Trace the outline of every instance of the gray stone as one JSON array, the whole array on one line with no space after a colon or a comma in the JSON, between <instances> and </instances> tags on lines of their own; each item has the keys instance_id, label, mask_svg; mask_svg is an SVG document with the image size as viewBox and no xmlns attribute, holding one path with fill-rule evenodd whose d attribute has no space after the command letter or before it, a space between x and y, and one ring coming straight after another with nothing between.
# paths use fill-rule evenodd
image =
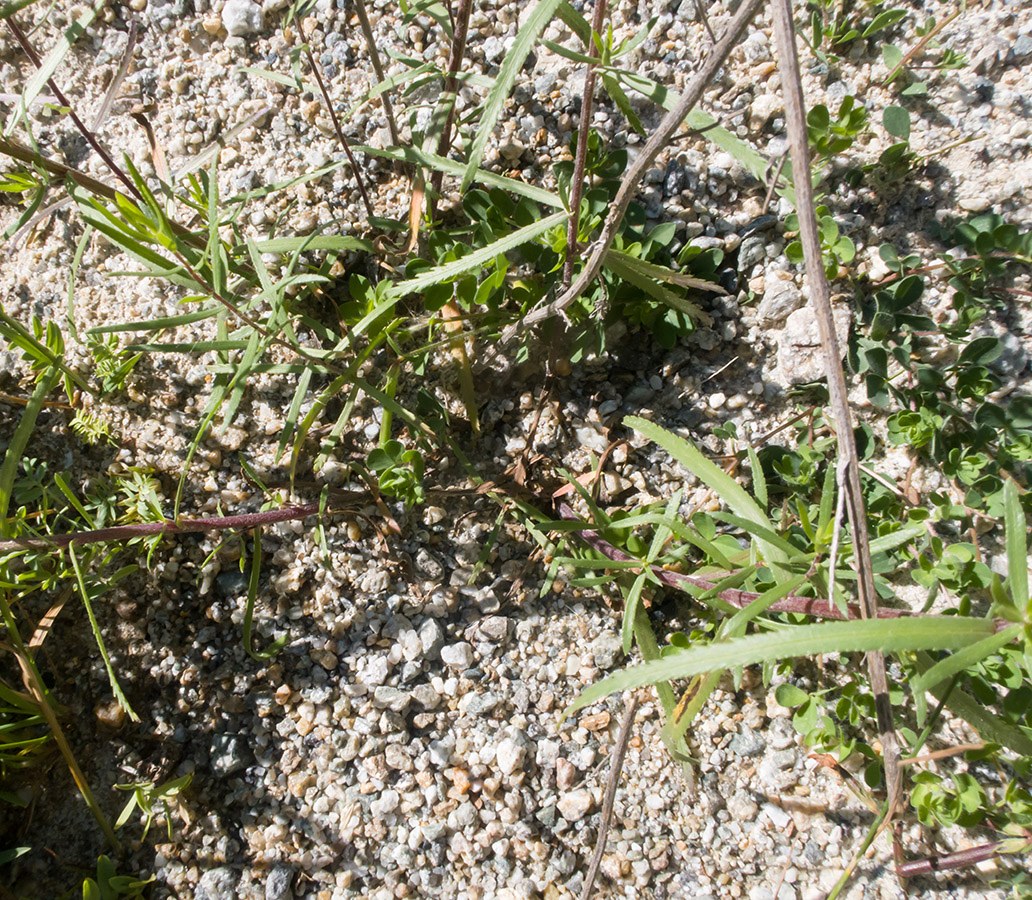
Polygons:
<instances>
[{"instance_id":1,"label":"gray stone","mask_svg":"<svg viewBox=\"0 0 1032 900\"><path fill-rule=\"evenodd\" d=\"M555 804L548 804L536 813L535 818L542 824L550 828L555 825L556 817L556 808Z\"/></svg>"},{"instance_id":2,"label":"gray stone","mask_svg":"<svg viewBox=\"0 0 1032 900\"><path fill-rule=\"evenodd\" d=\"M292 885L296 872L292 866L279 864L272 868L266 881L265 894L265 900L288 900L293 896Z\"/></svg>"},{"instance_id":3,"label":"gray stone","mask_svg":"<svg viewBox=\"0 0 1032 900\"><path fill-rule=\"evenodd\" d=\"M210 768L215 775L224 777L234 773L246 767L251 756L250 750L245 740L239 734L216 734L211 741L211 747Z\"/></svg>"},{"instance_id":4,"label":"gray stone","mask_svg":"<svg viewBox=\"0 0 1032 900\"><path fill-rule=\"evenodd\" d=\"M999 341L999 355L987 364L989 368L1004 378L1016 378L1024 371L1028 363L1028 355L1020 339L1014 333L1001 329L995 334Z\"/></svg>"},{"instance_id":5,"label":"gray stone","mask_svg":"<svg viewBox=\"0 0 1032 900\"><path fill-rule=\"evenodd\" d=\"M518 768L522 766L527 756L527 750L525 742L521 742L510 738L505 738L499 743L496 753L496 760L498 768L504 775L510 775Z\"/></svg>"},{"instance_id":6,"label":"gray stone","mask_svg":"<svg viewBox=\"0 0 1032 900\"><path fill-rule=\"evenodd\" d=\"M743 240L739 249L738 268L742 273L766 258L766 239L760 235L751 235Z\"/></svg>"},{"instance_id":7,"label":"gray stone","mask_svg":"<svg viewBox=\"0 0 1032 900\"><path fill-rule=\"evenodd\" d=\"M469 668L472 664L473 660L473 650L469 643L463 641L442 647L440 653L442 662L451 669L461 670Z\"/></svg>"},{"instance_id":8,"label":"gray stone","mask_svg":"<svg viewBox=\"0 0 1032 900\"><path fill-rule=\"evenodd\" d=\"M538 766L543 769L547 769L554 766L559 756L560 750L560 742L553 740L538 740L535 761Z\"/></svg>"},{"instance_id":9,"label":"gray stone","mask_svg":"<svg viewBox=\"0 0 1032 900\"><path fill-rule=\"evenodd\" d=\"M1032 36L1023 34L1017 38L1012 46L1011 51L1014 57L1018 59L1023 59L1032 54Z\"/></svg>"},{"instance_id":10,"label":"gray stone","mask_svg":"<svg viewBox=\"0 0 1032 900\"><path fill-rule=\"evenodd\" d=\"M599 636L593 644L593 653L595 665L601 670L606 670L614 666L622 652L622 642L618 633L606 632Z\"/></svg>"},{"instance_id":11,"label":"gray stone","mask_svg":"<svg viewBox=\"0 0 1032 900\"><path fill-rule=\"evenodd\" d=\"M444 642L444 635L440 625L436 620L431 618L426 620L419 628L419 634L424 656L431 661L437 657Z\"/></svg>"},{"instance_id":12,"label":"gray stone","mask_svg":"<svg viewBox=\"0 0 1032 900\"><path fill-rule=\"evenodd\" d=\"M763 325L777 325L784 321L787 317L805 304L805 299L793 280L780 279L775 276L767 279L766 287L758 308L759 317Z\"/></svg>"},{"instance_id":13,"label":"gray stone","mask_svg":"<svg viewBox=\"0 0 1032 900\"><path fill-rule=\"evenodd\" d=\"M713 236L699 236L691 239L690 245L704 250L713 249L723 249L724 245L724 241L722 238Z\"/></svg>"},{"instance_id":14,"label":"gray stone","mask_svg":"<svg viewBox=\"0 0 1032 900\"><path fill-rule=\"evenodd\" d=\"M228 0L222 11L222 23L230 37L244 37L259 32L263 26L263 15L261 7L250 0Z\"/></svg>"},{"instance_id":15,"label":"gray stone","mask_svg":"<svg viewBox=\"0 0 1032 900\"><path fill-rule=\"evenodd\" d=\"M663 188L665 196L669 197L678 195L685 188L685 172L684 168L676 159L672 159L668 164L663 176Z\"/></svg>"},{"instance_id":16,"label":"gray stone","mask_svg":"<svg viewBox=\"0 0 1032 900\"><path fill-rule=\"evenodd\" d=\"M455 748L456 742L453 735L444 735L441 739L430 742L428 749L431 762L435 765L440 766L445 766L450 764L451 756Z\"/></svg>"},{"instance_id":17,"label":"gray stone","mask_svg":"<svg viewBox=\"0 0 1032 900\"><path fill-rule=\"evenodd\" d=\"M763 738L744 725L742 732L734 736L730 742L729 749L738 756L748 758L759 756L764 752L766 744Z\"/></svg>"},{"instance_id":18,"label":"gray stone","mask_svg":"<svg viewBox=\"0 0 1032 900\"><path fill-rule=\"evenodd\" d=\"M237 896L236 888L239 880L238 874L231 868L226 866L205 871L200 878L194 896L196 900L236 900Z\"/></svg>"},{"instance_id":19,"label":"gray stone","mask_svg":"<svg viewBox=\"0 0 1032 900\"><path fill-rule=\"evenodd\" d=\"M561 815L569 822L577 822L590 813L594 805L594 798L588 789L578 789L563 795L557 803L557 808Z\"/></svg>"},{"instance_id":20,"label":"gray stone","mask_svg":"<svg viewBox=\"0 0 1032 900\"><path fill-rule=\"evenodd\" d=\"M507 640L511 633L513 628L511 620L503 616L492 615L486 617L476 625L475 632L481 640L497 643L501 643Z\"/></svg>"},{"instance_id":21,"label":"gray stone","mask_svg":"<svg viewBox=\"0 0 1032 900\"><path fill-rule=\"evenodd\" d=\"M460 711L476 716L481 716L489 714L501 704L501 697L494 692L488 691L482 694L471 693L464 696L460 702Z\"/></svg>"},{"instance_id":22,"label":"gray stone","mask_svg":"<svg viewBox=\"0 0 1032 900\"><path fill-rule=\"evenodd\" d=\"M789 384L800 384L814 382L823 378L825 373L824 358L816 316L812 307L806 306L789 314L779 347L778 358L782 373ZM844 354L852 315L847 306L840 304L833 307L833 316L840 352Z\"/></svg>"},{"instance_id":23,"label":"gray stone","mask_svg":"<svg viewBox=\"0 0 1032 900\"><path fill-rule=\"evenodd\" d=\"M398 688L389 686L378 686L373 693L373 701L375 706L382 709L386 708L396 712L404 712L411 700L411 694Z\"/></svg>"},{"instance_id":24,"label":"gray stone","mask_svg":"<svg viewBox=\"0 0 1032 900\"><path fill-rule=\"evenodd\" d=\"M215 579L215 587L218 594L224 597L230 598L239 596L246 592L247 586L247 576L238 570L230 570L219 574Z\"/></svg>"},{"instance_id":25,"label":"gray stone","mask_svg":"<svg viewBox=\"0 0 1032 900\"><path fill-rule=\"evenodd\" d=\"M370 811L374 816L381 817L394 812L400 804L400 796L397 790L391 789L387 789L382 792L381 796L370 804Z\"/></svg>"},{"instance_id":26,"label":"gray stone","mask_svg":"<svg viewBox=\"0 0 1032 900\"><path fill-rule=\"evenodd\" d=\"M425 709L432 710L436 708L440 705L441 697L431 684L425 683L414 686L411 692L411 697Z\"/></svg>"}]
</instances>

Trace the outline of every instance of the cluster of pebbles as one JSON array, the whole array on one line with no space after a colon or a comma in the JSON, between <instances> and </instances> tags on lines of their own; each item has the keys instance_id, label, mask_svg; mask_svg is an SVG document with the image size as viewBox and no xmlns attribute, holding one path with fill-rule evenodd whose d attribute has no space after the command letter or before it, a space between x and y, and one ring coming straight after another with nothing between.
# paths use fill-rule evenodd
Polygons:
<instances>
[{"instance_id":1,"label":"cluster of pebbles","mask_svg":"<svg viewBox=\"0 0 1032 900\"><path fill-rule=\"evenodd\" d=\"M286 636L286 648L263 663L246 656L239 639L251 545L216 536L167 540L148 571L118 588L99 611L117 671L142 723L134 725L113 704L103 667L88 643L61 694L88 777L112 815L125 797L108 785L194 775L169 841L159 826L125 863L126 870L154 872L155 894L204 900L446 897L458 900L557 900L578 896L598 833L602 798L624 701L616 696L560 723L559 714L582 689L625 663L619 640L620 609L607 597L557 581L547 586L530 537L511 522L491 536L498 508L488 497L464 494L443 463L432 474L454 490L413 511L394 510L402 535L381 536L365 510L326 520L320 541L310 521L266 528L255 644ZM678 242L723 249L737 273L732 294L706 301L712 320L668 354L614 333L611 354L576 368L531 434L541 386L512 381L486 404L475 463L498 473L532 444L576 475L619 434L630 441L612 454L606 491L633 506L689 485L688 503L708 501L686 473L636 436L610 431L625 413L643 414L704 441L714 425L734 421L743 437L762 433L793 414L784 390L820 373L802 274L785 259L785 200L764 207L765 187L700 134L678 140L649 173L640 195L649 216L678 222ZM661 716L652 692L642 690L596 896L816 900L840 877L871 820L838 778L807 757L785 708L748 675L740 690L725 682L692 730L693 776L672 763L660 739ZM283 24L288 0L132 0L105 6L55 74L84 120L95 111L125 49L130 18L141 30L123 96L142 105L174 171L244 122L218 153L220 185L227 196L282 182L337 160L341 152L321 98L257 75L257 68L285 75L301 41L310 45L341 113L358 103L375 79L351 3L319 0L299 24ZM879 242L920 250L927 224L992 209L1023 229L1032 226L1029 83L1032 12L1017 5L987 4L970 7L941 39L971 57L966 69L933 75L934 114L914 116L912 146L923 155L950 145L931 167L886 191L843 186L824 199L873 277L880 274ZM44 413L40 448L64 467L97 474L149 466L171 494L211 386L205 358L150 356L129 385L129 401L99 409L114 425L120 450L89 450L70 439L59 413ZM528 64L489 145L485 166L547 187L576 127L584 76L579 67L541 47ZM251 512L260 502L236 461L270 472L294 385L263 375L233 427L207 440L193 466L184 513ZM705 106L724 126L774 161L786 148L770 15L762 13L707 95ZM677 89L710 45L694 0L622 2L609 11L618 41L657 19L627 65ZM67 208L5 260L1 302L9 315L64 318L68 271L82 225ZM354 174L343 168L250 202L241 221L248 234L366 231ZM175 313L179 296L160 284L108 277L133 265L96 240L84 254L74 295L77 328ZM66 864L91 865L100 840L70 785L43 797L28 837L38 849L9 869L16 890L34 896L57 884L45 844ZM877 111L893 101L877 47L858 41L837 67L806 60L808 101L836 104L853 94ZM437 26L376 0L369 9L380 51L444 65L448 49ZM523 11L513 4L482 0L472 13L467 67L492 76L515 38ZM37 103L29 118L41 150L97 177L110 177L68 123ZM378 216L406 219L409 185L389 164L371 157L363 162ZM844 897L902 898L884 836ZM143 131L117 109L102 125L101 137L151 177L155 171ZM1030 316L1022 309L994 326L1009 348L999 364L1017 386L1027 371ZM991 865L917 886L928 895L996 897ZM0 37L0 87L8 111L30 73L27 62L7 35ZM376 146L390 143L382 109L372 101L346 120L348 139ZM606 140L634 151L641 142L612 104L600 97L592 124ZM425 127L437 87L394 98L406 137ZM930 836L909 822L901 838L916 853L966 846L964 833ZM41 50L86 9L58 2L33 40ZM371 403L355 410L353 444L372 447L381 426ZM909 21L948 15L948 5L916 5ZM871 159L893 140L877 128L862 154ZM557 21L543 36L570 44L572 35ZM655 107L634 100L646 127L659 119ZM718 32L729 12L716 2L707 15ZM346 470L333 463L321 475L332 485ZM3 369L18 372L22 362L3 349ZM71 625L51 639L80 640ZM475 103L478 89L466 86L460 102ZM69 340L69 359L82 361L84 351ZM0 408L5 433L16 415ZM3 228L17 214L0 207Z\"/></svg>"}]
</instances>

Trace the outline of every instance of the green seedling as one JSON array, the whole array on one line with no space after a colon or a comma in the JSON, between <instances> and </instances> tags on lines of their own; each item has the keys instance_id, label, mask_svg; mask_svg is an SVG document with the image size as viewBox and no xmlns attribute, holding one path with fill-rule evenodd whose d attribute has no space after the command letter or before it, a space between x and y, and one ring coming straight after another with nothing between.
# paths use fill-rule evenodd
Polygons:
<instances>
[{"instance_id":1,"label":"green seedling","mask_svg":"<svg viewBox=\"0 0 1032 900\"><path fill-rule=\"evenodd\" d=\"M856 246L850 238L841 234L838 226L827 207L822 206L817 208L818 226L826 272L829 279L837 278L842 267L849 266L855 258ZM793 240L786 246L785 254L792 263L799 264L803 263L803 252L801 240ZM799 227L798 216L793 213L786 220L786 228L789 233L797 232Z\"/></svg>"},{"instance_id":2,"label":"green seedling","mask_svg":"<svg viewBox=\"0 0 1032 900\"><path fill-rule=\"evenodd\" d=\"M155 818L160 815L165 819L168 840L172 841L172 815L173 807L179 808L182 813L180 795L188 789L192 780L192 774L188 774L161 784L142 782L114 785L119 790L133 792L115 823L115 828L120 829L129 821L135 810L139 809L143 822L143 832L141 838L144 841Z\"/></svg>"},{"instance_id":3,"label":"green seedling","mask_svg":"<svg viewBox=\"0 0 1032 900\"><path fill-rule=\"evenodd\" d=\"M416 449L405 449L403 444L394 438L368 453L367 464L369 471L378 475L379 489L384 495L400 499L408 506L420 504L425 501L425 490L423 484L424 464L422 454Z\"/></svg>"},{"instance_id":4,"label":"green seedling","mask_svg":"<svg viewBox=\"0 0 1032 900\"><path fill-rule=\"evenodd\" d=\"M118 900L118 898L143 898L150 884L154 882L154 875L142 881L137 877L118 875L116 866L107 855L101 855L98 860L96 878L86 878L82 886L82 900Z\"/></svg>"}]
</instances>

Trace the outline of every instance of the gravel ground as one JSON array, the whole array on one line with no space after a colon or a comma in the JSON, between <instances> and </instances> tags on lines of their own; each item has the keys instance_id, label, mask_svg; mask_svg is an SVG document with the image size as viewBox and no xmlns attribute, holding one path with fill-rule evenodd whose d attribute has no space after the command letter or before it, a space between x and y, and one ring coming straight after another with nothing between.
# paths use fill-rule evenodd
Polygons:
<instances>
[{"instance_id":1,"label":"gravel ground","mask_svg":"<svg viewBox=\"0 0 1032 900\"><path fill-rule=\"evenodd\" d=\"M283 523L264 531L259 646L286 633L286 650L264 666L244 654L239 637L246 586L238 542L195 536L168 541L149 570L120 585L99 611L122 683L143 722L130 724L113 708L104 669L74 612L65 611L51 642L69 647L71 734L104 806L115 815L124 797L108 785L194 773L186 825L178 821L172 843L157 826L126 864L156 874L156 895L211 900L353 897L568 898L578 895L592 850L623 699L614 697L559 726L558 713L587 685L621 665L618 609L605 597L557 583L542 596L543 570L524 531L507 522L483 568L476 565L498 511L491 499L460 493L461 481L442 464L427 481L456 490L411 513L395 510L403 534L383 541L360 509L325 525L327 560L308 523ZM695 135L679 142L650 173L641 195L649 214L679 222L678 240L725 248L739 275L731 295L711 301L712 321L667 354L632 333L607 357L575 368L538 424L533 446L578 474L618 435L631 441L613 454L610 493L629 505L666 496L691 478L615 423L629 411L688 432L705 445L714 426L733 420L744 437L761 434L795 414L786 389L814 378L816 350L801 274L784 259L784 201L762 210L764 188L725 153ZM655 695L643 690L597 891L600 897L817 899L835 882L865 834L871 815L801 745L785 708L748 675L739 691L729 681L714 696L689 741L698 764L688 777L665 755ZM229 192L273 184L336 160L340 151L320 99L238 70L245 65L288 73L296 37L279 25L286 1L134 0L104 9L56 74L83 119L92 117L126 45L129 19L141 26L135 61L122 92L129 102L154 104L148 118L174 170L241 121L261 113L219 152L220 183ZM968 68L933 76L934 108L913 122L915 152L944 152L912 178L885 190L845 188L825 200L859 249L860 267L879 275L878 243L922 251L930 223L970 212L996 211L1021 228L1032 227L1030 124L1032 9L989 2L969 9L941 38L970 57ZM39 454L86 476L151 466L170 497L210 388L209 358L145 358L129 386L130 402L97 410L112 422L119 450L80 445L59 410L43 414ZM577 67L541 48L510 102L486 157L493 168L546 186L575 126L583 75ZM204 443L182 508L189 515L253 511L260 505L237 460L269 472L294 385L262 375L235 427ZM707 95L705 108L771 159L786 146L769 17L762 15ZM35 241L22 241L4 261L3 306L12 316L64 315L68 271L82 225L65 207ZM74 300L77 328L173 313L180 295L162 285L108 276L131 265L109 245L94 240L83 257ZM613 4L618 38L660 17L632 64L664 84L681 87L709 43L692 1ZM245 218L249 234L302 233L336 218L335 231L363 233L364 214L348 168L253 203ZM320 0L301 28L344 110L371 85L372 69L350 4ZM516 372L482 409L481 471L499 474L526 448L542 386ZM61 766L36 810L28 837L67 865L91 866L102 846ZM891 103L877 46L860 45L840 67L810 66L807 101L833 105L853 93L875 110ZM519 28L517 6L483 0L471 19L470 65L491 75ZM393 5L377 0L370 9L379 46L440 62L445 51L437 29L404 23ZM29 117L42 150L102 179L107 174L66 122L48 119L40 106ZM885 836L860 866L847 898L902 898ZM964 874L914 882L911 893L929 897L995 897L988 865ZM1004 372L1023 390L1032 324L1024 307L993 326L1008 343ZM144 132L117 107L100 131L109 147L127 152L144 175L154 174ZM50 857L38 852L10 868L14 893L47 896L61 880ZM377 214L405 218L408 189L387 164L368 161ZM28 66L6 32L0 39L0 91L18 94ZM386 121L372 104L349 120L347 134L358 143L387 144ZM915 854L967 846L962 832L930 835L911 823L902 837ZM602 100L594 126L617 145L638 145L618 112ZM380 427L372 404L359 408L350 448L362 452L375 442ZM48 48L55 30L86 11L59 2L34 44ZM891 141L878 126L862 157L871 160ZM12 428L18 412L0 405L0 434ZM949 5L924 2L919 15L948 16ZM728 13L718 2L708 14L718 32ZM644 101L637 106L647 127L659 119ZM553 24L544 37L565 42L569 32ZM703 488L690 487L688 503L707 502ZM0 227L14 221L16 209L2 206ZM804 687L811 676L804 665L792 677Z\"/></svg>"}]
</instances>

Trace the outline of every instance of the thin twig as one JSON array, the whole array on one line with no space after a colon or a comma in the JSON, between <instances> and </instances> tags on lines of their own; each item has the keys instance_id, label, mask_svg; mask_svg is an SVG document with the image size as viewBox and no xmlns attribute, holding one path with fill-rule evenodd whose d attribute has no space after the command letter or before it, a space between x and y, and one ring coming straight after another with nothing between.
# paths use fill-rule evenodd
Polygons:
<instances>
[{"instance_id":1,"label":"thin twig","mask_svg":"<svg viewBox=\"0 0 1032 900\"><path fill-rule=\"evenodd\" d=\"M192 533L214 530L243 529L304 518L319 512L319 503L307 503L263 512L222 517L170 520L164 522L142 523L90 530L67 534L5 540L0 542L0 552L22 549L39 549L58 548L114 540L123 540L156 535L170 535Z\"/></svg>"},{"instance_id":2,"label":"thin twig","mask_svg":"<svg viewBox=\"0 0 1032 900\"><path fill-rule=\"evenodd\" d=\"M638 704L637 698L632 696L627 700L624 714L614 749L596 844L579 900L588 900L602 861L612 817L616 792L629 738Z\"/></svg>"},{"instance_id":3,"label":"thin twig","mask_svg":"<svg viewBox=\"0 0 1032 900\"><path fill-rule=\"evenodd\" d=\"M379 82L383 82L385 77L374 35L370 23L365 5L364 0L355 0L355 8L366 42L374 72ZM388 91L384 91L380 96L383 109L393 144L397 146L401 143Z\"/></svg>"},{"instance_id":4,"label":"thin twig","mask_svg":"<svg viewBox=\"0 0 1032 900\"><path fill-rule=\"evenodd\" d=\"M777 188L781 174L788 158L788 153L784 152L778 160L775 168L769 182L767 191L761 209L761 215L766 215L773 200L773 196Z\"/></svg>"},{"instance_id":5,"label":"thin twig","mask_svg":"<svg viewBox=\"0 0 1032 900\"><path fill-rule=\"evenodd\" d=\"M97 139L95 134L87 128L79 118L67 98L57 85L52 76L46 82L60 104L68 110L68 114L77 128L94 150L137 200L143 201L142 195L126 174L114 161ZM42 69L42 62L12 16L7 19L8 26L30 60L37 69Z\"/></svg>"},{"instance_id":6,"label":"thin twig","mask_svg":"<svg viewBox=\"0 0 1032 900\"><path fill-rule=\"evenodd\" d=\"M1005 842L1001 841L976 846L954 853L930 857L897 864L895 868L896 874L899 878L907 878L922 875L930 875L944 870L969 867L981 862L992 859L999 855Z\"/></svg>"},{"instance_id":7,"label":"thin twig","mask_svg":"<svg viewBox=\"0 0 1032 900\"><path fill-rule=\"evenodd\" d=\"M700 98L737 42L738 38L764 0L743 0L742 4L675 107L666 114L655 132L625 174L617 195L613 202L591 257L574 284L555 300L530 312L503 332L500 345L507 343L526 328L564 311L585 291L598 274L642 178Z\"/></svg>"},{"instance_id":8,"label":"thin twig","mask_svg":"<svg viewBox=\"0 0 1032 900\"><path fill-rule=\"evenodd\" d=\"M453 36L442 96L449 106L437 149L437 155L442 158L446 158L451 148L453 126L458 99L458 80L457 76L464 58L469 21L472 7L472 0L459 0L458 13L453 23ZM432 174L430 184L432 189L428 198L429 209L432 218L436 203L436 198L440 193L444 173L436 169Z\"/></svg>"},{"instance_id":9,"label":"thin twig","mask_svg":"<svg viewBox=\"0 0 1032 900\"><path fill-rule=\"evenodd\" d=\"M859 476L859 459L854 438L841 359L814 210L813 186L808 174L811 170L804 101L790 0L772 0L793 169L802 176L796 178L797 210L813 305L824 351L830 402L839 448L841 478L853 540L853 556L857 570L860 607L865 618L876 618L878 614L877 594L875 590L864 501ZM872 651L867 654L868 669L875 702L887 788L887 820L891 820L901 793L898 741L895 734L883 653Z\"/></svg>"},{"instance_id":10,"label":"thin twig","mask_svg":"<svg viewBox=\"0 0 1032 900\"><path fill-rule=\"evenodd\" d=\"M375 214L373 206L365 187L361 172L347 140L322 77L321 71L314 58L309 45L305 43L302 48L317 83L325 105L329 112L335 132L345 152L354 173L358 187L369 217L372 218ZM297 24L300 31L300 24L298 20Z\"/></svg>"},{"instance_id":11,"label":"thin twig","mask_svg":"<svg viewBox=\"0 0 1032 900\"><path fill-rule=\"evenodd\" d=\"M567 235L567 244L563 278L563 289L568 288L572 282L575 265L579 257L579 217L593 108L593 98L595 83L595 62L589 62L586 67L582 98L580 124L576 149L574 170L570 196L570 216ZM591 29L585 54L593 60L597 58L597 49L595 45L595 36L601 34L606 8L606 0L595 0L595 4Z\"/></svg>"}]
</instances>

